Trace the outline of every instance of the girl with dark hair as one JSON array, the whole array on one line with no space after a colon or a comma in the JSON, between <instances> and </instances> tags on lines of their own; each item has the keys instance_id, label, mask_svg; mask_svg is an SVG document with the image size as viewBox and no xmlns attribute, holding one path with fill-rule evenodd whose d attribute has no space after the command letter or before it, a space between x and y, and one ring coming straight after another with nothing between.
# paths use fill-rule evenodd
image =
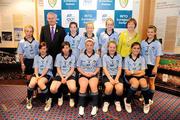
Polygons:
<instances>
[{"instance_id":1,"label":"girl with dark hair","mask_svg":"<svg viewBox=\"0 0 180 120\"><path fill-rule=\"evenodd\" d=\"M46 108L48 105L49 90L48 89L47 84L53 76L52 72L53 66L53 60L52 56L47 54L47 46L45 42L41 42L39 46L39 50L40 54L35 56L33 66L34 70L34 74L31 79L27 89L28 89L27 92L28 98L26 107L27 109L31 109L32 107L32 98L33 92L36 86L37 84L38 86L41 90L41 91L45 96L46 101L46 105L44 109L46 112Z\"/></svg>"},{"instance_id":2,"label":"girl with dark hair","mask_svg":"<svg viewBox=\"0 0 180 120\"><path fill-rule=\"evenodd\" d=\"M58 106L61 106L63 104L63 100L62 91L60 86L63 84L66 84L70 92L70 101L69 103L70 107L74 107L74 101L75 93L77 88L76 87L76 82L74 78L75 77L74 74L75 61L75 57L76 56L72 55L72 51L70 47L70 43L66 41L62 43L62 52L57 55L56 58L54 66L58 69L57 70L56 76L52 82L50 88L50 93L51 91L50 97L48 101L49 102L49 106L47 107L46 111L48 111L50 110L53 96L53 94L56 94L57 92L58 98Z\"/></svg>"},{"instance_id":3,"label":"girl with dark hair","mask_svg":"<svg viewBox=\"0 0 180 120\"><path fill-rule=\"evenodd\" d=\"M144 76L145 76L145 73L146 65L144 57L140 55L141 46L140 43L136 42L134 42L131 47L131 54L125 58L124 63L125 77L127 81L130 86L129 90L128 88L127 96L128 97L124 98L125 108L128 113L131 113L132 111L131 105L131 101L139 86L141 87L142 94L145 100L145 101L144 105L143 110L146 115L148 113L150 109L149 100L148 92L149 90L148 85Z\"/></svg>"},{"instance_id":4,"label":"girl with dark hair","mask_svg":"<svg viewBox=\"0 0 180 120\"><path fill-rule=\"evenodd\" d=\"M67 34L64 40L69 42L72 50L72 54L75 56L76 60L76 62L80 54L80 50L78 48L79 45L82 38L82 37L78 32L78 24L75 22L71 22L69 25L70 32L68 33L70 34Z\"/></svg>"}]
</instances>

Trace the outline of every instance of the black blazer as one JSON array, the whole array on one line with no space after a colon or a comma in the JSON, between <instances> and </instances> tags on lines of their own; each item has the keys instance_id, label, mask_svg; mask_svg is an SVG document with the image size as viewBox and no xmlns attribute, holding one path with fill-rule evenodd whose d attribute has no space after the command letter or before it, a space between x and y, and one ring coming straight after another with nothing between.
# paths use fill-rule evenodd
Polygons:
<instances>
[{"instance_id":1,"label":"black blazer","mask_svg":"<svg viewBox=\"0 0 180 120\"><path fill-rule=\"evenodd\" d=\"M48 25L46 25L41 28L40 38L40 42L46 42L48 47L48 52L51 56L52 54L53 59L55 60L56 55L60 52L61 48L61 45L64 40L64 38L66 35L65 30L64 28L57 25L56 26L55 34L54 36L54 40L51 40L50 26Z\"/></svg>"}]
</instances>

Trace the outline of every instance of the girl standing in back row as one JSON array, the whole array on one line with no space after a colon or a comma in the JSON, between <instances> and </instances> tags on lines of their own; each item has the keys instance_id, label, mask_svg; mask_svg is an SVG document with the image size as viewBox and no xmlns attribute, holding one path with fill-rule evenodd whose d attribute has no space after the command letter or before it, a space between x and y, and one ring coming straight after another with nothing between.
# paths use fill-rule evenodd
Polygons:
<instances>
[{"instance_id":1,"label":"girl standing in back row","mask_svg":"<svg viewBox=\"0 0 180 120\"><path fill-rule=\"evenodd\" d=\"M118 33L114 31L114 22L112 18L108 18L106 21L106 25L105 23L106 28L105 31L100 34L99 39L99 43L101 51L101 57L102 57L106 54L108 50L107 47L108 49L107 45L108 47L108 43L111 39L111 41L115 41L117 45L118 43L118 39L119 35Z\"/></svg>"},{"instance_id":2,"label":"girl standing in back row","mask_svg":"<svg viewBox=\"0 0 180 120\"><path fill-rule=\"evenodd\" d=\"M27 86L29 85L30 79L33 73L34 73L33 66L34 57L37 55L38 55L39 51L38 46L39 48L39 43L33 36L34 29L33 26L29 25L26 25L24 29L25 35L24 39L22 39L19 43L18 47L17 52L19 55L19 57L21 65L22 72L24 72L27 81L25 82L27 82Z\"/></svg>"},{"instance_id":3,"label":"girl standing in back row","mask_svg":"<svg viewBox=\"0 0 180 120\"><path fill-rule=\"evenodd\" d=\"M82 38L80 34L78 32L78 26L76 22L71 22L69 25L70 32L68 32L70 33L66 35L64 41L65 41L69 42L72 50L72 54L75 56L76 60L76 62L80 54L80 49L79 51L78 47Z\"/></svg>"},{"instance_id":4,"label":"girl standing in back row","mask_svg":"<svg viewBox=\"0 0 180 120\"><path fill-rule=\"evenodd\" d=\"M156 36L157 28L155 26L151 25L150 25L147 30L147 39L142 41L141 45L142 51L142 55L144 56L147 66L146 74L147 78L147 80L149 84L150 92L149 90L150 98L150 104L151 104L154 102L152 101L155 90L155 79L157 72L160 60L160 56L163 55L162 51L162 47L160 42L158 41Z\"/></svg>"},{"instance_id":5,"label":"girl standing in back row","mask_svg":"<svg viewBox=\"0 0 180 120\"><path fill-rule=\"evenodd\" d=\"M94 26L93 22L87 22L86 25L86 31L83 36L78 47L79 48L81 53L83 53L84 52L86 48L85 47L85 43L86 39L92 39L94 42L94 48L92 48L96 51L95 52L99 54L100 53L99 48L99 43L98 39L94 33L93 34L94 30Z\"/></svg>"}]
</instances>

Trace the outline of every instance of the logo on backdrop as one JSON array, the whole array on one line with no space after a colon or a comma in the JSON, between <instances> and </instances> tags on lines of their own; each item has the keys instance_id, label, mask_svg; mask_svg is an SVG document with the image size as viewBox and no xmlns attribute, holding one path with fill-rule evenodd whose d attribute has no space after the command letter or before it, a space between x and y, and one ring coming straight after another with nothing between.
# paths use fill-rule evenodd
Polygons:
<instances>
[{"instance_id":1,"label":"logo on backdrop","mask_svg":"<svg viewBox=\"0 0 180 120\"><path fill-rule=\"evenodd\" d=\"M133 1L134 0L43 0L44 2L44 16L45 24L48 24L47 19L47 14L48 12L52 12L56 13L58 17L57 22L58 25L62 26L68 31L69 24L72 20L73 21L77 22L79 26L79 33L83 33L85 30L85 23L90 22L94 22L95 26L96 26L97 30L94 31L98 33L104 31L105 26L105 22L107 18L111 18L114 19L115 26L115 31L120 31L126 28L126 23L128 19L132 17Z\"/></svg>"},{"instance_id":2,"label":"logo on backdrop","mask_svg":"<svg viewBox=\"0 0 180 120\"><path fill-rule=\"evenodd\" d=\"M123 9L124 8L129 4L127 3L130 1L126 0L119 0L119 3Z\"/></svg>"},{"instance_id":3,"label":"logo on backdrop","mask_svg":"<svg viewBox=\"0 0 180 120\"><path fill-rule=\"evenodd\" d=\"M84 0L83 3L84 6L87 6L93 3L93 1L91 0Z\"/></svg>"},{"instance_id":4,"label":"logo on backdrop","mask_svg":"<svg viewBox=\"0 0 180 120\"><path fill-rule=\"evenodd\" d=\"M49 5L53 8L54 8L57 2L57 0L48 0Z\"/></svg>"},{"instance_id":5,"label":"logo on backdrop","mask_svg":"<svg viewBox=\"0 0 180 120\"><path fill-rule=\"evenodd\" d=\"M105 22L108 17L108 15L107 14L103 14L102 17L102 21Z\"/></svg>"},{"instance_id":6,"label":"logo on backdrop","mask_svg":"<svg viewBox=\"0 0 180 120\"><path fill-rule=\"evenodd\" d=\"M67 24L68 24L73 21L75 21L75 16L74 15L70 13L71 14L67 14L66 18Z\"/></svg>"}]
</instances>

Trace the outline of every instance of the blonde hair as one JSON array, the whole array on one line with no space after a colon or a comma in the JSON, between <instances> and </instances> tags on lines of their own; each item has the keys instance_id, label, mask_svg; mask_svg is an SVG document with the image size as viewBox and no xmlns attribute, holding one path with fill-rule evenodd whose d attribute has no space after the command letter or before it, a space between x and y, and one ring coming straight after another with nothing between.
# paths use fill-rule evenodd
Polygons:
<instances>
[{"instance_id":1,"label":"blonde hair","mask_svg":"<svg viewBox=\"0 0 180 120\"><path fill-rule=\"evenodd\" d=\"M114 24L114 20L111 18L107 18L105 24L106 22L106 26L108 21L109 21L113 22L113 26Z\"/></svg>"},{"instance_id":2,"label":"blonde hair","mask_svg":"<svg viewBox=\"0 0 180 120\"><path fill-rule=\"evenodd\" d=\"M152 25L149 25L147 29L153 29L155 33L157 33L157 29L156 26ZM154 38L157 39L157 35L155 35Z\"/></svg>"},{"instance_id":3,"label":"blonde hair","mask_svg":"<svg viewBox=\"0 0 180 120\"><path fill-rule=\"evenodd\" d=\"M34 27L31 25L26 25L24 28L24 32L29 28L33 29L32 30L33 33L34 31Z\"/></svg>"},{"instance_id":4,"label":"blonde hair","mask_svg":"<svg viewBox=\"0 0 180 120\"><path fill-rule=\"evenodd\" d=\"M107 47L109 47L109 46L111 43L115 45L116 45L116 49L117 47L117 45L115 41L111 39L108 43Z\"/></svg>"},{"instance_id":5,"label":"blonde hair","mask_svg":"<svg viewBox=\"0 0 180 120\"><path fill-rule=\"evenodd\" d=\"M94 29L94 23L92 22L88 22L84 25L86 26L86 29L88 25L92 25Z\"/></svg>"}]
</instances>

